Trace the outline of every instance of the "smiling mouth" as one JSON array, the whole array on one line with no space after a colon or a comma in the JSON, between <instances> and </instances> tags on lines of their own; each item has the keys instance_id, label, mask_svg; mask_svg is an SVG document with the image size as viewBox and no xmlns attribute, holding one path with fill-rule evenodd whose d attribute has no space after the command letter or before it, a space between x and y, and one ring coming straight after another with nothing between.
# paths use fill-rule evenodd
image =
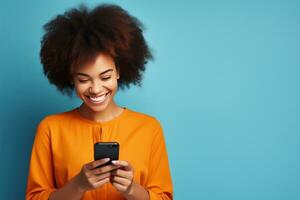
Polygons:
<instances>
[{"instance_id":1,"label":"smiling mouth","mask_svg":"<svg viewBox=\"0 0 300 200\"><path fill-rule=\"evenodd\" d=\"M109 91L108 93L104 93L106 94L99 95L95 97L90 96L86 96L91 102L97 104L102 103L106 100L107 96L111 93Z\"/></svg>"}]
</instances>

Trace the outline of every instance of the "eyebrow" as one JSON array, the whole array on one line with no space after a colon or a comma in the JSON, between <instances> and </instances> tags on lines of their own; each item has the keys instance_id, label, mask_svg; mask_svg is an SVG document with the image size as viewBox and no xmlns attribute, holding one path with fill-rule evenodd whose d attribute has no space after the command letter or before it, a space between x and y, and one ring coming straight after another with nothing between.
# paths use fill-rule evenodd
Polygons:
<instances>
[{"instance_id":1,"label":"eyebrow","mask_svg":"<svg viewBox=\"0 0 300 200\"><path fill-rule=\"evenodd\" d=\"M99 74L100 76L108 72L113 71L113 69L110 69L106 70L102 72ZM76 75L80 75L89 77L89 75L87 74L78 72L77 74L76 72Z\"/></svg>"}]
</instances>

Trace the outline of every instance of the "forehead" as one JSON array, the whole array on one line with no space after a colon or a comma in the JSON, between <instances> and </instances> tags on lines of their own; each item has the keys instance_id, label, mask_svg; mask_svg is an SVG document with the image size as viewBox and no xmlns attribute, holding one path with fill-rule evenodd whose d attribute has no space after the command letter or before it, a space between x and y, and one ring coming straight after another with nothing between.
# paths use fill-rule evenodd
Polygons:
<instances>
[{"instance_id":1,"label":"forehead","mask_svg":"<svg viewBox=\"0 0 300 200\"><path fill-rule=\"evenodd\" d=\"M79 73L77 72L88 74L90 75L99 74L103 72L109 70L107 69L112 69L114 72L116 68L115 63L113 59L110 55L102 53L99 53L95 58L84 64L78 66L74 68L74 73Z\"/></svg>"}]
</instances>

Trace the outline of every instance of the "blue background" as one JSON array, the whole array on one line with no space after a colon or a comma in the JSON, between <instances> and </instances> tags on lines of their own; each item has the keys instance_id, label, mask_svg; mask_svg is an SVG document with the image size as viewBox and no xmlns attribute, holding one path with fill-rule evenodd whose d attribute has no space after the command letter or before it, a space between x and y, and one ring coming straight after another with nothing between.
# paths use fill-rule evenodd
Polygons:
<instances>
[{"instance_id":1,"label":"blue background","mask_svg":"<svg viewBox=\"0 0 300 200\"><path fill-rule=\"evenodd\" d=\"M283 0L279 1L214 1L150 1L109 1L120 5L142 21L146 26L145 36L154 53L156 60L148 65L142 88L134 87L118 94L117 99L120 105L155 116L163 123L174 185L175 199L182 200L196 199L217 200L221 199L240 200L280 200L284 199L293 200L300 199L300 96L299 91L300 77L300 1ZM78 5L81 1L1 1L0 12L0 79L1 83L0 126L1 135L0 146L1 160L0 199L24 199L30 153L37 123L46 115L71 109L79 105L80 101L63 96L51 86L43 75L39 57L40 40L43 33L42 25L56 15L62 13L67 9ZM87 5L94 6L98 1L89 1Z\"/></svg>"}]
</instances>

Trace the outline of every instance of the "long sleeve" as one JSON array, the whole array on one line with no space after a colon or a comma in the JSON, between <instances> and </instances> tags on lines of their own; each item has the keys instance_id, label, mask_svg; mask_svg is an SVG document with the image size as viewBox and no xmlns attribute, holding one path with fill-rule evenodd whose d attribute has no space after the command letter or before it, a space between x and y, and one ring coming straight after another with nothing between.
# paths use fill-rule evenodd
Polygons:
<instances>
[{"instance_id":1,"label":"long sleeve","mask_svg":"<svg viewBox=\"0 0 300 200\"><path fill-rule=\"evenodd\" d=\"M150 158L149 175L149 176L146 189L148 190L150 196L150 200L169 200L173 199L173 190L171 177L168 160L167 151L164 138L163 133L161 126L160 125L157 129L156 135L153 141L152 146Z\"/></svg>"},{"instance_id":2,"label":"long sleeve","mask_svg":"<svg viewBox=\"0 0 300 200\"><path fill-rule=\"evenodd\" d=\"M55 189L55 184L52 159L51 148L50 132L44 119L38 126L33 146L32 150L29 170L29 174L27 184L26 196L26 200L48 200L49 196Z\"/></svg>"},{"instance_id":3,"label":"long sleeve","mask_svg":"<svg viewBox=\"0 0 300 200\"><path fill-rule=\"evenodd\" d=\"M51 193L67 184L81 169L84 164L93 160L93 152L94 144L100 138L95 138L95 135L99 135L101 129L101 142L116 141L120 143L120 160L128 160L133 165L135 176L135 181L141 185L149 192L151 200L173 200L173 191L165 141L160 123L154 117L132 111L125 109L121 115L110 121L101 124L81 117L77 109L48 116L38 125L32 149L29 171L27 182L26 200L48 200ZM85 192L81 200L109 199L114 200L122 200L125 198L110 183L109 185ZM136 151L139 146L147 147Z\"/></svg>"}]
</instances>

